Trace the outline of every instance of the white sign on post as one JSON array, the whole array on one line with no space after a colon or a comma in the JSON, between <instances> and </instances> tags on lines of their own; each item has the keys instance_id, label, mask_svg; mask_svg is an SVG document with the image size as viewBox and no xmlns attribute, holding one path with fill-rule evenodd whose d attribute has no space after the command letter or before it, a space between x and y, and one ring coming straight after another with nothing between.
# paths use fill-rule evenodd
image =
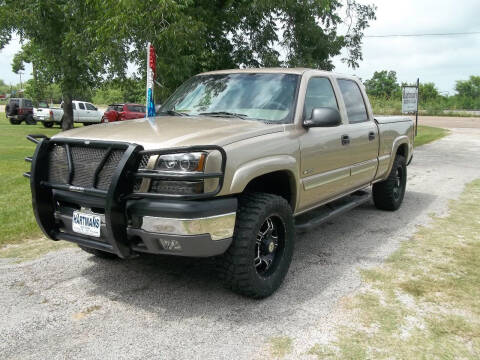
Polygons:
<instances>
[{"instance_id":1,"label":"white sign on post","mask_svg":"<svg viewBox=\"0 0 480 360\"><path fill-rule=\"evenodd\" d=\"M405 113L417 112L418 106L417 108L418 96L418 88L415 86L406 86L402 88L402 112Z\"/></svg>"}]
</instances>

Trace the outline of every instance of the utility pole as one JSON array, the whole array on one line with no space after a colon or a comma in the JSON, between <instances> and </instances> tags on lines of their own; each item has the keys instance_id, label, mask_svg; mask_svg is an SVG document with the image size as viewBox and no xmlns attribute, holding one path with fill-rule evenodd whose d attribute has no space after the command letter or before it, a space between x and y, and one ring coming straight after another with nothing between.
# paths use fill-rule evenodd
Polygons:
<instances>
[{"instance_id":1,"label":"utility pole","mask_svg":"<svg viewBox=\"0 0 480 360\"><path fill-rule=\"evenodd\" d=\"M419 95L419 78L417 78L416 86L417 90L417 96L416 113L416 117L415 132L415 136L417 136L418 132L418 113Z\"/></svg>"},{"instance_id":2,"label":"utility pole","mask_svg":"<svg viewBox=\"0 0 480 360\"><path fill-rule=\"evenodd\" d=\"M23 87L22 82L22 81L21 77L23 73L20 71L18 73L20 77L20 89L19 90L21 91Z\"/></svg>"}]
</instances>

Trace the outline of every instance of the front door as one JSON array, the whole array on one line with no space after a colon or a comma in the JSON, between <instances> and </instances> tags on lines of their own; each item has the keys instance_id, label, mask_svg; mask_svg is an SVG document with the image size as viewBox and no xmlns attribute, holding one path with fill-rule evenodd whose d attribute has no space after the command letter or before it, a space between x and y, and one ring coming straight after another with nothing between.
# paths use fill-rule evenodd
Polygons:
<instances>
[{"instance_id":1,"label":"front door","mask_svg":"<svg viewBox=\"0 0 480 360\"><path fill-rule=\"evenodd\" d=\"M334 197L346 191L350 185L350 172L349 145L341 140L346 133L346 125L342 125L333 127L310 128L300 137L301 157L301 180L302 186L299 210L305 210L319 203ZM313 108L330 107L339 109L337 100L330 80L325 77L311 77L308 83L305 98L304 119L310 118Z\"/></svg>"}]
</instances>

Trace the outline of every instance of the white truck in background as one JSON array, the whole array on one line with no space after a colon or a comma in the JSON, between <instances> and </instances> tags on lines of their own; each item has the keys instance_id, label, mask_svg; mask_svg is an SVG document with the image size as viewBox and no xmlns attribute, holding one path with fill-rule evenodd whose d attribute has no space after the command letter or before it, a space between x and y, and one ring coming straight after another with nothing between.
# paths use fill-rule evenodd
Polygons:
<instances>
[{"instance_id":1,"label":"white truck in background","mask_svg":"<svg viewBox=\"0 0 480 360\"><path fill-rule=\"evenodd\" d=\"M74 119L74 123L82 123L85 125L100 123L104 113L92 104L88 102L74 100L72 103ZM64 114L63 107L63 102L60 108L43 108L34 109L34 119L43 123L44 127L52 127L54 123L60 125L63 119ZM47 112L49 116L45 116Z\"/></svg>"}]
</instances>

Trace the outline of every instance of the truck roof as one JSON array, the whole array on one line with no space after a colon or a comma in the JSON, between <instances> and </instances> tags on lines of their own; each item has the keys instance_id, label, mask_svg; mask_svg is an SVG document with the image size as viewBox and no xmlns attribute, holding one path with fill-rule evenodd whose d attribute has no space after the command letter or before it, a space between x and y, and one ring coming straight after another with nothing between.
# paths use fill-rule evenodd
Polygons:
<instances>
[{"instance_id":1,"label":"truck roof","mask_svg":"<svg viewBox=\"0 0 480 360\"><path fill-rule=\"evenodd\" d=\"M296 68L274 67L269 68L257 68L235 69L231 69L211 71L202 73L197 75L225 74L238 73L275 73L294 74L301 75L307 72L313 71L321 75L333 75L337 77L348 78L352 79L359 80L358 77L327 71L317 69L307 68Z\"/></svg>"}]
</instances>

